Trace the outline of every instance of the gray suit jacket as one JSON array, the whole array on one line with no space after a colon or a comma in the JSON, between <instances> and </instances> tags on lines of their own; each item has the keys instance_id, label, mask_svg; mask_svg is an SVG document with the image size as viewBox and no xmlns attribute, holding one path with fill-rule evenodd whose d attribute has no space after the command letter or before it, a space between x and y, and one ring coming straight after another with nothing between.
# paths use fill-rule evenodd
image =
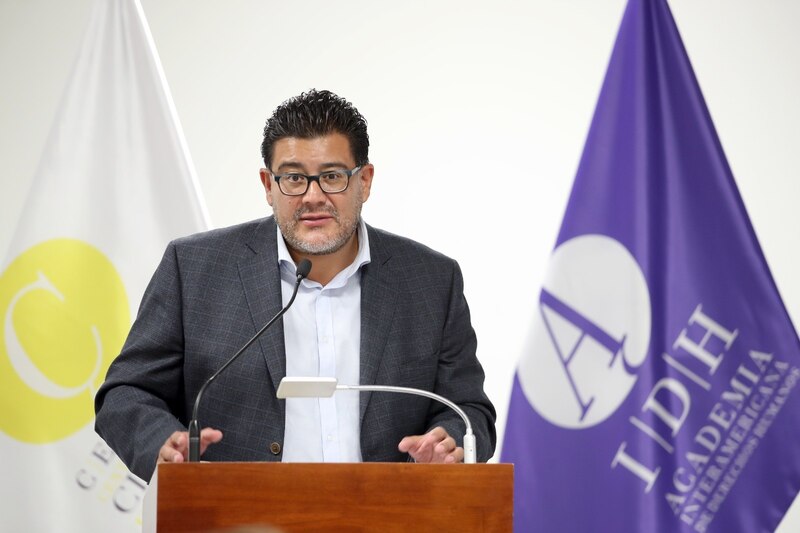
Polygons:
<instances>
[{"instance_id":1,"label":"gray suit jacket","mask_svg":"<svg viewBox=\"0 0 800 533\"><path fill-rule=\"evenodd\" d=\"M151 477L160 447L172 432L186 429L196 394L206 379L232 356L255 332L282 308L275 220L271 217L187 237L171 242L144 295L137 318L120 355L114 360L96 397L96 430L134 473L147 481ZM477 439L478 459L484 461L493 455L495 443L495 410L483 391L484 373L476 357L476 341L464 295L462 276L456 262L416 242L368 227L371 262L362 268L360 375L361 384L384 384L420 388L438 393L460 405L471 419ZM279 320L206 390L199 412L200 425L223 430L223 441L208 448L202 459L213 461L277 461L281 460L286 402L276 399L276 388L286 372L283 326ZM443 426L459 443L465 429L459 417L441 404L416 396L362 392L360 397L361 449L364 461L404 461L408 459L396 446L405 435L421 434L436 426Z\"/></svg>"}]
</instances>

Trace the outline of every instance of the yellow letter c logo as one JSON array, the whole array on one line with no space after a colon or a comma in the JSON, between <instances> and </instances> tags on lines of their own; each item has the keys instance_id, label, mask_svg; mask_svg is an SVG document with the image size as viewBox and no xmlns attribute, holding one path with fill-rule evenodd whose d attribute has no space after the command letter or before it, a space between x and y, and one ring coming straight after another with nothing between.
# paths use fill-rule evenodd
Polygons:
<instances>
[{"instance_id":1,"label":"yellow letter c logo","mask_svg":"<svg viewBox=\"0 0 800 533\"><path fill-rule=\"evenodd\" d=\"M123 284L113 265L99 250L81 241L69 239L55 239L34 246L17 257L0 277L0 422L0 430L23 442L36 443L52 442L73 434L92 420L94 394L104 378L106 370L120 349L130 325L128 303Z\"/></svg>"}]
</instances>

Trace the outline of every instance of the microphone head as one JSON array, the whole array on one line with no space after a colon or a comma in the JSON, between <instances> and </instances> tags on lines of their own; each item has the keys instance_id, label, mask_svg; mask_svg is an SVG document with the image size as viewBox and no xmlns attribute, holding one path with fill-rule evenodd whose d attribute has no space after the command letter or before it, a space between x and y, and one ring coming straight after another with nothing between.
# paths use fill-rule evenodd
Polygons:
<instances>
[{"instance_id":1,"label":"microphone head","mask_svg":"<svg viewBox=\"0 0 800 533\"><path fill-rule=\"evenodd\" d=\"M297 266L296 270L296 274L298 281L302 280L308 276L310 272L312 267L312 263L307 259L302 259Z\"/></svg>"}]
</instances>

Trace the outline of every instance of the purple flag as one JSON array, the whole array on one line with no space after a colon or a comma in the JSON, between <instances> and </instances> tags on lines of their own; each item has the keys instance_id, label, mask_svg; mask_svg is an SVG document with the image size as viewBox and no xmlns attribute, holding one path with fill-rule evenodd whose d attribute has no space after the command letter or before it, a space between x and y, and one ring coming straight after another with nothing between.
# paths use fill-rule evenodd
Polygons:
<instances>
[{"instance_id":1,"label":"purple flag","mask_svg":"<svg viewBox=\"0 0 800 533\"><path fill-rule=\"evenodd\" d=\"M519 364L513 388L501 461L515 463L515 531L644 532L773 532L800 488L800 396L795 388L800 372L800 345L756 239L666 1L630 0L624 15L547 276L536 302L530 338Z\"/></svg>"}]
</instances>

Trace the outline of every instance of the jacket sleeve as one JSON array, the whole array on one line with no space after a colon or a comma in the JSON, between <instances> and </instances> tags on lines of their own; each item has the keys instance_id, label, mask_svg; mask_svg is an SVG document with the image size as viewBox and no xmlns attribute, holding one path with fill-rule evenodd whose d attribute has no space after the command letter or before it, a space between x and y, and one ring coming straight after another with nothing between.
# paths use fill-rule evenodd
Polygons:
<instances>
[{"instance_id":1,"label":"jacket sleeve","mask_svg":"<svg viewBox=\"0 0 800 533\"><path fill-rule=\"evenodd\" d=\"M477 459L482 462L488 461L494 453L496 442L495 422L496 416L495 409L485 393L483 387L485 375L476 354L477 342L475 333L471 325L469 308L463 291L463 279L459 266L453 262L449 302L439 353L438 368L434 392L456 403L465 413L471 422L476 439ZM463 438L466 428L460 417L449 408L438 402L432 402L429 413L428 430L440 425L455 439L459 446L463 446Z\"/></svg>"},{"instance_id":2,"label":"jacket sleeve","mask_svg":"<svg viewBox=\"0 0 800 533\"><path fill-rule=\"evenodd\" d=\"M144 294L137 317L120 354L111 364L106 377L95 398L95 429L134 474L149 482L155 467L159 449L173 432L186 429L180 419L186 420L183 378L183 365L184 353L180 275L175 245L170 243Z\"/></svg>"}]
</instances>

